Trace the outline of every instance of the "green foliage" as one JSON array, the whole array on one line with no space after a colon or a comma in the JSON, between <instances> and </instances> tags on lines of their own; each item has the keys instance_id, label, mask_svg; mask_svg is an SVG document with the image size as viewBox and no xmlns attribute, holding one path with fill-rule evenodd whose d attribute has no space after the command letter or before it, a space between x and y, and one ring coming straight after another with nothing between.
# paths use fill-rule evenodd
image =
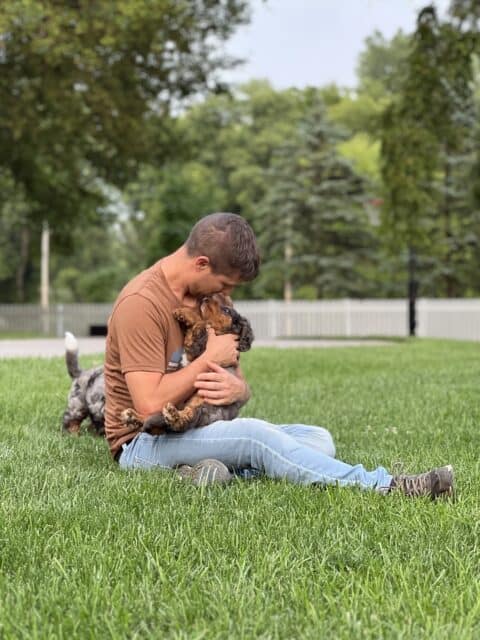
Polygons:
<instances>
[{"instance_id":1,"label":"green foliage","mask_svg":"<svg viewBox=\"0 0 480 640\"><path fill-rule=\"evenodd\" d=\"M217 71L232 62L221 57L221 44L248 16L246 0L221 1L126 0L112 4L87 1L64 3L51 0L7 0L0 10L0 104L0 300L37 299L39 234L44 218L51 222L53 300L111 300L129 277L179 246L198 217L217 210L237 211L250 221L259 235L263 256L262 276L239 290L239 297L302 296L404 296L407 247L417 249L422 295L478 295L480 252L480 149L479 10L474 0L452 0L448 19L440 21L431 6L421 11L414 35L399 32L389 39L376 31L367 39L357 67L358 81L356 88L324 87L275 91L267 81L256 80L222 93ZM313 115L319 102L323 103L325 113Z\"/></svg>"},{"instance_id":2,"label":"green foliage","mask_svg":"<svg viewBox=\"0 0 480 640\"><path fill-rule=\"evenodd\" d=\"M25 286L26 278L32 270L32 255L31 244L32 228L28 223L29 205L24 190L16 185L11 173L7 170L0 168L0 287L0 301L8 301L15 300L22 303L28 296Z\"/></svg>"},{"instance_id":3,"label":"green foliage","mask_svg":"<svg viewBox=\"0 0 480 640\"><path fill-rule=\"evenodd\" d=\"M377 30L365 40L365 48L360 54L357 67L358 85L358 92L368 94L374 98L386 95L392 97L400 91L406 70L406 63L411 44L411 38L400 30L388 41L382 33Z\"/></svg>"},{"instance_id":4,"label":"green foliage","mask_svg":"<svg viewBox=\"0 0 480 640\"><path fill-rule=\"evenodd\" d=\"M220 88L217 71L233 62L221 55L220 45L249 16L245 0L196 0L123 0L114 3L85 0L67 3L56 0L3 0L0 12L0 104L0 166L7 169L27 205L25 223L32 236L36 226L47 220L57 237L57 248L65 245L75 227L95 222L100 204L105 203L104 181L122 186L134 176L139 162L149 158L159 159L172 153L169 148L162 153L161 145L171 141L170 135L157 136L159 119L164 131L170 128L169 115L173 104L177 108L193 95Z\"/></svg>"},{"instance_id":5,"label":"green foliage","mask_svg":"<svg viewBox=\"0 0 480 640\"><path fill-rule=\"evenodd\" d=\"M477 235L476 214L472 207L472 192L468 178L475 161L475 136L477 115L474 107L472 53L479 48L480 42L475 33L464 29L459 22L439 22L433 7L427 7L419 13L417 28L407 62L407 70L400 92L383 115L382 148L382 175L385 187L384 228L393 241L417 249L433 258L434 270L430 275L430 285L438 295L459 295L467 283L465 266L471 263L472 247L477 246L480 240Z\"/></svg>"},{"instance_id":6,"label":"green foliage","mask_svg":"<svg viewBox=\"0 0 480 640\"><path fill-rule=\"evenodd\" d=\"M72 248L70 255L58 254L54 255L51 266L52 278L52 302L96 302L113 301L121 288L136 271L130 270L125 255L126 251L119 237L117 229L109 224L107 219L96 223L73 231Z\"/></svg>"},{"instance_id":7,"label":"green foliage","mask_svg":"<svg viewBox=\"0 0 480 640\"><path fill-rule=\"evenodd\" d=\"M191 109L180 118L179 127L186 147L185 156L193 160L172 161L159 168L147 167L143 169L137 182L129 186L128 197L133 213L133 223L149 263L176 248L184 241L191 226L200 216L213 211L226 210L240 213L253 223L256 219L256 211L266 192L266 179L265 175L278 148L294 135L298 122L313 99L311 90L303 91L296 90L276 91L265 81L255 81L237 89L234 94L213 96ZM236 294L241 297L262 296L267 292L261 281L243 286ZM266 260L270 249L265 247Z\"/></svg>"},{"instance_id":8,"label":"green foliage","mask_svg":"<svg viewBox=\"0 0 480 640\"><path fill-rule=\"evenodd\" d=\"M338 134L325 117L324 107L318 102L299 124L298 136L281 148L268 174L267 182L268 188L256 221L260 240L266 250L268 246L268 260L265 266L266 276L273 285L272 273L283 273L283 281L291 281L294 288L314 283L318 297L357 296L363 288L362 264L370 262L375 243L365 208L367 197L366 186L347 161L336 153ZM282 283L277 281L277 290Z\"/></svg>"},{"instance_id":9,"label":"green foliage","mask_svg":"<svg viewBox=\"0 0 480 640\"><path fill-rule=\"evenodd\" d=\"M212 211L223 209L226 198L224 191L219 187L216 177L210 168L197 162L176 163L172 162L159 169L149 166L143 167L136 182L130 185L127 192L128 201L135 213L141 246L142 260L145 266L151 264L163 256L177 249L185 240L193 224L201 217Z\"/></svg>"},{"instance_id":10,"label":"green foliage","mask_svg":"<svg viewBox=\"0 0 480 640\"><path fill-rule=\"evenodd\" d=\"M358 84L355 90L337 90L336 95L333 86L321 94L328 108L329 117L338 124L346 128L352 134L368 134L373 138L377 138L379 125L382 114L393 98L399 91L406 67L406 61L410 48L411 38L400 31L389 40L376 30L373 35L365 39L365 47L359 57L357 68Z\"/></svg>"},{"instance_id":11,"label":"green foliage","mask_svg":"<svg viewBox=\"0 0 480 640\"><path fill-rule=\"evenodd\" d=\"M347 132L354 134L365 132L372 135L376 135L378 127L378 122L384 110L389 103L389 98L385 95L377 96L366 92L360 93L349 91L344 93L340 101L333 105L329 109L329 115L333 121L345 128Z\"/></svg>"},{"instance_id":12,"label":"green foliage","mask_svg":"<svg viewBox=\"0 0 480 640\"><path fill-rule=\"evenodd\" d=\"M368 178L375 184L380 184L380 142L374 139L368 134L364 132L360 132L349 139L343 142L338 145L338 150L340 154L352 162L356 170L359 174Z\"/></svg>"}]
</instances>

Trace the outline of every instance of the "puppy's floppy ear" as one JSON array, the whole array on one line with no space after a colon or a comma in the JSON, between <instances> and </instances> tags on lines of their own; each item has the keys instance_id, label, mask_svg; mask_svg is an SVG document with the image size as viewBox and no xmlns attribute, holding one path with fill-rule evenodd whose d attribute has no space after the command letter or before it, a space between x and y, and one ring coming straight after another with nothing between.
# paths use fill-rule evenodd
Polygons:
<instances>
[{"instance_id":1,"label":"puppy's floppy ear","mask_svg":"<svg viewBox=\"0 0 480 640\"><path fill-rule=\"evenodd\" d=\"M231 297L223 293L217 293L212 295L211 294L210 298L220 305L229 307L233 307L233 301Z\"/></svg>"},{"instance_id":2,"label":"puppy's floppy ear","mask_svg":"<svg viewBox=\"0 0 480 640\"><path fill-rule=\"evenodd\" d=\"M174 310L173 314L175 318L179 323L184 330L185 330L193 326L199 320L199 316L198 312L194 309L187 307L181 307Z\"/></svg>"},{"instance_id":3,"label":"puppy's floppy ear","mask_svg":"<svg viewBox=\"0 0 480 640\"><path fill-rule=\"evenodd\" d=\"M206 348L208 337L207 327L205 323L200 322L195 325L191 330L190 338L188 346L188 354L190 359L193 360L200 356L204 352ZM187 345L184 346L187 352Z\"/></svg>"},{"instance_id":4,"label":"puppy's floppy ear","mask_svg":"<svg viewBox=\"0 0 480 640\"><path fill-rule=\"evenodd\" d=\"M248 351L251 347L252 343L254 339L254 334L251 326L248 320L244 316L239 316L239 320L238 322L240 326L239 339L239 351L242 352Z\"/></svg>"}]
</instances>

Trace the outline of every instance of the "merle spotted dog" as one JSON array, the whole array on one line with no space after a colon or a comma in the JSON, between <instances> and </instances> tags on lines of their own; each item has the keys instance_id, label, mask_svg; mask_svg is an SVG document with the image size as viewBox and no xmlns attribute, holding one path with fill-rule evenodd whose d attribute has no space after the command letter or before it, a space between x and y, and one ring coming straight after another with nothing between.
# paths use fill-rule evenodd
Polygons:
<instances>
[{"instance_id":1,"label":"merle spotted dog","mask_svg":"<svg viewBox=\"0 0 480 640\"><path fill-rule=\"evenodd\" d=\"M105 397L103 365L85 370L80 369L78 361L78 343L73 334L66 332L65 337L65 344L66 350L65 354L67 369L72 381L67 403L67 407L63 416L63 432L75 435L80 433L82 422L87 418L91 419L87 429L92 433L100 436L104 436L104 417Z\"/></svg>"}]
</instances>

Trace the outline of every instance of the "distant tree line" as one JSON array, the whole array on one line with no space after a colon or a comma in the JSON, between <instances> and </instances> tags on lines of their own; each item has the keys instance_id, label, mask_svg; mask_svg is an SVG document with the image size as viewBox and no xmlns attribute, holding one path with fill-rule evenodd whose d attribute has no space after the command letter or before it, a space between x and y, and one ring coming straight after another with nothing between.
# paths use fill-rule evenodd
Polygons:
<instances>
[{"instance_id":1,"label":"distant tree line","mask_svg":"<svg viewBox=\"0 0 480 640\"><path fill-rule=\"evenodd\" d=\"M420 11L414 34L397 33L390 41L377 32L367 39L358 63L356 88L329 86L277 91L260 79L230 90L219 82L219 71L234 62L223 58L221 46L238 25L248 20L248 2L132 0L117 3L32 1L21 7L9 0L0 9L0 302L38 300L40 227L46 221L52 230L52 302L110 301L133 274L179 246L198 217L214 211L234 211L248 218L257 232L264 259L260 277L238 293L244 297L405 297L409 256L415 255L421 296L480 296L480 39L480 10L474 0L452 0L448 17L441 21L432 5Z\"/></svg>"}]
</instances>

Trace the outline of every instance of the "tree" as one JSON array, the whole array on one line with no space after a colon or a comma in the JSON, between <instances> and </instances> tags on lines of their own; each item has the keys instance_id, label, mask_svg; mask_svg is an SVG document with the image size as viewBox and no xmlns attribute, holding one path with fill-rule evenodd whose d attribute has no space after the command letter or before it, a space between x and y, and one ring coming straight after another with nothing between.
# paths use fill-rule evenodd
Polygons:
<instances>
[{"instance_id":1,"label":"tree","mask_svg":"<svg viewBox=\"0 0 480 640\"><path fill-rule=\"evenodd\" d=\"M386 39L379 31L375 31L370 37L366 38L364 48L359 57L357 67L358 82L356 88L340 89L331 85L321 89L320 93L326 105L329 118L345 131L347 139L343 140L338 147L339 153L354 164L356 170L371 181L372 187L379 195L381 186L380 157L380 125L383 114L397 94L406 70L406 61L411 45L411 37L399 30L391 39Z\"/></svg>"},{"instance_id":2,"label":"tree","mask_svg":"<svg viewBox=\"0 0 480 640\"><path fill-rule=\"evenodd\" d=\"M259 213L260 242L268 249L267 278L270 271L283 272L284 282L294 290L309 284L314 286L317 297L359 296L365 291L364 277L373 263L374 239L365 206L368 196L365 182L345 159L341 158L336 151L337 133L326 118L323 106L317 102L299 125L297 139L284 145L268 173L268 190Z\"/></svg>"},{"instance_id":3,"label":"tree","mask_svg":"<svg viewBox=\"0 0 480 640\"><path fill-rule=\"evenodd\" d=\"M202 215L221 209L239 213L255 224L255 210L265 194L265 171L270 165L277 148L293 135L299 119L312 99L312 91L287 90L275 91L266 81L253 81L226 94L209 96L205 101L192 107L178 118L177 126L182 143L183 157L167 162L163 168L146 167L141 172L137 181L128 190L133 212L140 211L145 215L135 216L134 225L141 237L140 245L152 261L183 241L192 223ZM261 296L264 292L257 282L241 286L235 297Z\"/></svg>"},{"instance_id":4,"label":"tree","mask_svg":"<svg viewBox=\"0 0 480 640\"><path fill-rule=\"evenodd\" d=\"M17 299L21 300L25 298L24 284L30 249L30 232L26 223L29 209L25 196L21 189L15 188L15 184L10 172L0 169L0 191L2 199L0 203L0 281L2 285L0 289L0 300L5 302L12 299L17 295Z\"/></svg>"},{"instance_id":5,"label":"tree","mask_svg":"<svg viewBox=\"0 0 480 640\"><path fill-rule=\"evenodd\" d=\"M185 240L193 224L201 217L211 212L225 209L226 194L218 184L215 174L206 166L197 162L185 162L181 163L170 162L160 169L149 166L143 167L136 182L129 185L126 196L134 214L137 231L137 252L138 264L145 267L178 248Z\"/></svg>"},{"instance_id":6,"label":"tree","mask_svg":"<svg viewBox=\"0 0 480 640\"><path fill-rule=\"evenodd\" d=\"M434 294L459 295L462 285L461 265L469 254L468 245L474 240L469 230L471 226L469 199L465 177L471 169L474 157L473 133L475 129L475 115L472 90L472 69L471 58L477 40L457 22L439 23L434 7L427 7L420 12L401 93L385 112L383 119L382 144L382 172L385 188L384 227L386 233L412 251L433 257L434 268L429 270L430 290Z\"/></svg>"},{"instance_id":7,"label":"tree","mask_svg":"<svg viewBox=\"0 0 480 640\"><path fill-rule=\"evenodd\" d=\"M411 44L411 37L399 30L389 41L377 30L365 40L365 48L360 54L357 66L358 85L357 89L361 93L367 93L371 95L392 97L397 94L401 87L406 70L406 64Z\"/></svg>"},{"instance_id":8,"label":"tree","mask_svg":"<svg viewBox=\"0 0 480 640\"><path fill-rule=\"evenodd\" d=\"M221 55L220 45L248 16L246 0L123 0L113 3L79 0L67 3L57 0L4 0L0 14L0 166L8 169L17 188L22 190L29 205L25 226L36 230L43 220L48 220L62 245L76 224L96 217L97 207L105 200L102 182L121 186L134 176L139 162L150 157L161 158L161 139L151 137L159 118L167 130L172 106L178 107L193 95L220 88L217 71L233 62Z\"/></svg>"}]
</instances>

